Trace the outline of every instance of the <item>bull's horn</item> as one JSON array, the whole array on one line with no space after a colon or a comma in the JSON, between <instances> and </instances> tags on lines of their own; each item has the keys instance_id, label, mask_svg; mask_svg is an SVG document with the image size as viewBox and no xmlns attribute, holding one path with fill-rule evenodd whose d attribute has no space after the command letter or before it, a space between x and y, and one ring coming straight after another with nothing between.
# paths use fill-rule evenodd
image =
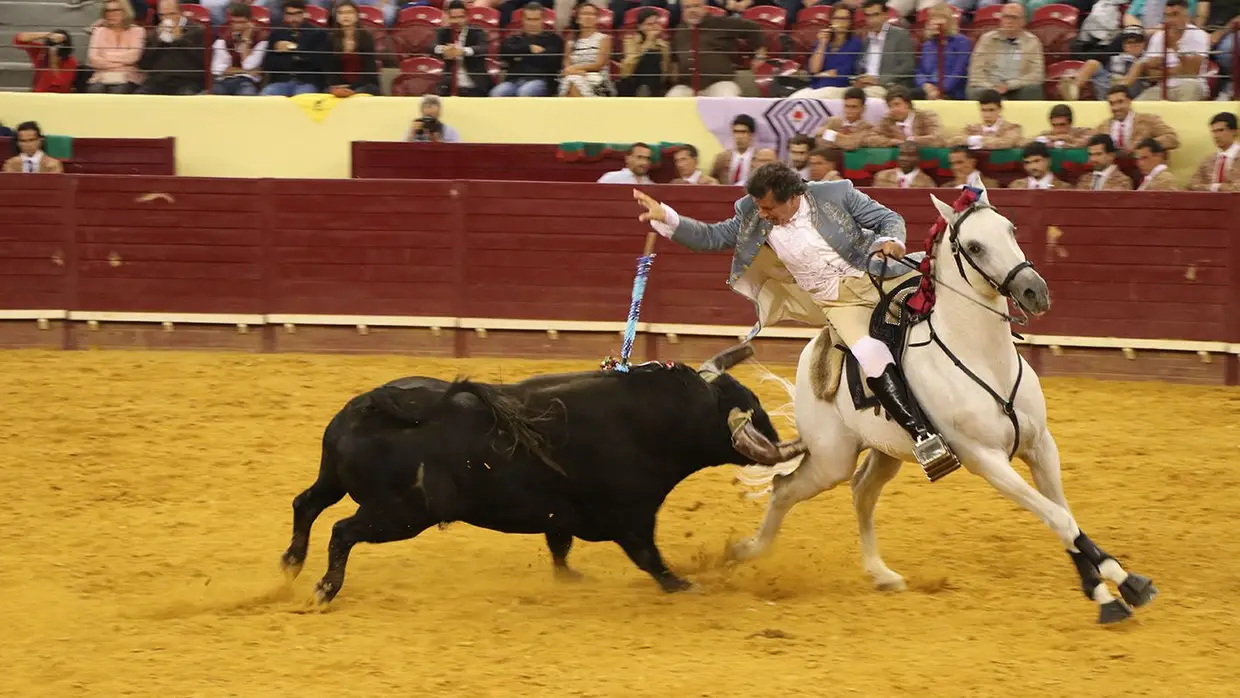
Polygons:
<instances>
[{"instance_id":1,"label":"bull's horn","mask_svg":"<svg viewBox=\"0 0 1240 698\"><path fill-rule=\"evenodd\" d=\"M751 343L745 342L728 348L712 357L702 364L698 370L709 381L719 374L723 373L753 356L755 351Z\"/></svg>"},{"instance_id":2,"label":"bull's horn","mask_svg":"<svg viewBox=\"0 0 1240 698\"><path fill-rule=\"evenodd\" d=\"M734 448L741 454L758 464L772 466L792 459L807 452L807 448L799 438L774 444L752 425L752 411L746 412L734 407L729 414L728 422Z\"/></svg>"}]
</instances>

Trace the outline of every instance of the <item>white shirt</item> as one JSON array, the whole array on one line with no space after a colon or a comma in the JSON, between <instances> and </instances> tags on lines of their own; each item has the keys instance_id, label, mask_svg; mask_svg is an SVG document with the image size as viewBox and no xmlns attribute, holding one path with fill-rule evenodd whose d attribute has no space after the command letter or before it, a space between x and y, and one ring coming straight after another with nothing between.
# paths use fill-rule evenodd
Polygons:
<instances>
[{"instance_id":1,"label":"white shirt","mask_svg":"<svg viewBox=\"0 0 1240 698\"><path fill-rule=\"evenodd\" d=\"M1179 66L1181 56L1201 56L1202 60L1198 71L1198 76L1204 76L1208 71L1208 56L1210 48L1209 35L1203 30L1189 23L1173 50L1165 55L1165 61L1169 70ZM1163 58L1165 35L1165 31L1160 30L1150 37L1143 59ZM1198 81L1202 89L1208 91L1204 77L1193 78L1182 77L1171 77L1168 82L1168 87L1180 86L1194 80Z\"/></svg>"},{"instance_id":2,"label":"white shirt","mask_svg":"<svg viewBox=\"0 0 1240 698\"><path fill-rule=\"evenodd\" d=\"M897 175L899 188L908 188L912 187L914 181L921 172L919 168L915 168L908 173L900 172Z\"/></svg>"},{"instance_id":3,"label":"white shirt","mask_svg":"<svg viewBox=\"0 0 1240 698\"><path fill-rule=\"evenodd\" d=\"M757 149L751 146L743 153L732 152L727 175L728 179L724 184L743 184L747 182L750 171L752 158ZM739 165L739 177L735 176Z\"/></svg>"},{"instance_id":4,"label":"white shirt","mask_svg":"<svg viewBox=\"0 0 1240 698\"><path fill-rule=\"evenodd\" d=\"M797 172L804 181L811 181L810 169L808 165L797 170Z\"/></svg>"},{"instance_id":5,"label":"white shirt","mask_svg":"<svg viewBox=\"0 0 1240 698\"><path fill-rule=\"evenodd\" d=\"M838 137L838 133L834 130L828 129L823 132L822 137L826 141L834 143ZM864 118L856 121L849 121L843 118L843 127L847 128L851 130L864 123Z\"/></svg>"},{"instance_id":6,"label":"white shirt","mask_svg":"<svg viewBox=\"0 0 1240 698\"><path fill-rule=\"evenodd\" d=\"M219 38L214 41L213 46L211 68L213 75L218 78L228 77L223 74L232 64L232 57L223 38ZM252 44L249 54L241 60L240 68L247 72L260 70L268 45L265 39ZM261 76L242 75L254 81L259 81ZM258 34L256 29L252 35L252 37Z\"/></svg>"},{"instance_id":7,"label":"white shirt","mask_svg":"<svg viewBox=\"0 0 1240 698\"><path fill-rule=\"evenodd\" d=\"M692 174L687 177L683 178L687 184L697 184L700 180L703 173L699 170L695 170Z\"/></svg>"},{"instance_id":8,"label":"white shirt","mask_svg":"<svg viewBox=\"0 0 1240 698\"><path fill-rule=\"evenodd\" d=\"M637 184L651 184L653 183L647 175L637 175L627 168L605 173L598 178L597 183Z\"/></svg>"},{"instance_id":9,"label":"white shirt","mask_svg":"<svg viewBox=\"0 0 1240 698\"><path fill-rule=\"evenodd\" d=\"M1112 165L1101 171L1092 172L1093 178L1091 185L1091 190L1102 190L1103 186L1106 181L1116 169L1116 165Z\"/></svg>"},{"instance_id":10,"label":"white shirt","mask_svg":"<svg viewBox=\"0 0 1240 698\"><path fill-rule=\"evenodd\" d=\"M1053 173L1048 173L1038 180L1031 177L1026 178L1028 189L1053 189Z\"/></svg>"},{"instance_id":11,"label":"white shirt","mask_svg":"<svg viewBox=\"0 0 1240 698\"><path fill-rule=\"evenodd\" d=\"M882 28L877 34L869 33L868 38L865 75L879 76L883 49L888 30L890 25L885 23Z\"/></svg>"},{"instance_id":12,"label":"white shirt","mask_svg":"<svg viewBox=\"0 0 1240 698\"><path fill-rule=\"evenodd\" d=\"M1167 168L1166 164L1160 164L1153 169L1150 173L1143 178L1140 184L1137 188L1137 190L1144 190L1149 182Z\"/></svg>"},{"instance_id":13,"label":"white shirt","mask_svg":"<svg viewBox=\"0 0 1240 698\"><path fill-rule=\"evenodd\" d=\"M767 242L801 289L807 292L815 300L821 302L835 301L838 297L839 281L844 278L864 276L864 271L854 267L837 253L820 234L811 218L809 196L802 195L798 209L788 224L772 227ZM651 225L659 234L671 239L680 221L679 215L667 204L662 204L665 221L651 221ZM876 246L895 238L881 237L874 242Z\"/></svg>"},{"instance_id":14,"label":"white shirt","mask_svg":"<svg viewBox=\"0 0 1240 698\"><path fill-rule=\"evenodd\" d=\"M914 124L915 114L911 109L907 118L901 122L897 122L906 140L912 140L914 137Z\"/></svg>"},{"instance_id":15,"label":"white shirt","mask_svg":"<svg viewBox=\"0 0 1240 698\"><path fill-rule=\"evenodd\" d=\"M1220 160L1224 163L1224 172L1229 171L1238 156L1240 156L1240 142L1236 142L1225 151L1220 151L1217 155L1211 175L1212 183L1210 186L1211 191L1217 192L1222 182L1218 175Z\"/></svg>"},{"instance_id":16,"label":"white shirt","mask_svg":"<svg viewBox=\"0 0 1240 698\"><path fill-rule=\"evenodd\" d=\"M954 187L962 189L966 186L970 186L976 188L982 188L984 185L980 171L975 170L967 176L964 184Z\"/></svg>"},{"instance_id":17,"label":"white shirt","mask_svg":"<svg viewBox=\"0 0 1240 698\"><path fill-rule=\"evenodd\" d=\"M43 153L41 150L32 155L21 154L22 164L22 171L26 173L39 173Z\"/></svg>"},{"instance_id":18,"label":"white shirt","mask_svg":"<svg viewBox=\"0 0 1240 698\"><path fill-rule=\"evenodd\" d=\"M456 62L456 69L457 83L458 87L469 89L473 88L474 84L464 66L464 58L474 56L474 49L465 45L466 41L466 37L471 28L466 26L459 33L454 43L455 46L462 49L462 55ZM437 55L442 55L442 48L436 45L432 51Z\"/></svg>"}]
</instances>

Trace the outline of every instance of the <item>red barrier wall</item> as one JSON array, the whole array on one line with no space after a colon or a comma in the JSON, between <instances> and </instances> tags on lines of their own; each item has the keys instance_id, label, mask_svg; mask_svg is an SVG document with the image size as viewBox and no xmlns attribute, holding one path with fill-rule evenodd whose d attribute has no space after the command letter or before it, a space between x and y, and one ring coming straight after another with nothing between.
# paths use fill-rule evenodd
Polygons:
<instances>
[{"instance_id":1,"label":"red barrier wall","mask_svg":"<svg viewBox=\"0 0 1240 698\"><path fill-rule=\"evenodd\" d=\"M322 181L209 179L173 177L64 176L6 178L0 192L0 307L11 310L50 309L120 312L375 315L623 322L644 231L629 186L482 181ZM1051 286L1055 307L1023 331L1034 334L1240 343L1240 317L1231 306L1240 298L1240 195L1216 194L1004 190L993 192L993 201L1017 226L1021 245ZM641 314L643 322L748 326L754 319L749 303L727 289L728 255L694 253L662 240ZM711 220L727 217L739 188L656 186L646 188L686 215ZM920 245L935 213L925 191L871 189L866 191L907 217L911 248ZM436 350L463 353L459 339ZM1221 359L1206 372L1223 371Z\"/></svg>"},{"instance_id":2,"label":"red barrier wall","mask_svg":"<svg viewBox=\"0 0 1240 698\"><path fill-rule=\"evenodd\" d=\"M354 178L379 179L547 181L566 182L596 182L602 174L624 167L623 154L615 154L593 162L563 162L556 157L560 147L554 144L507 144L376 142L353 141L351 173ZM648 174L654 182L666 183L677 177L670 157L665 157Z\"/></svg>"},{"instance_id":3,"label":"red barrier wall","mask_svg":"<svg viewBox=\"0 0 1240 698\"><path fill-rule=\"evenodd\" d=\"M176 174L175 163L175 137L151 139L94 138L74 138L73 143L73 159L63 161L66 173L78 174L172 175ZM12 138L0 138L0 152L5 160L14 152Z\"/></svg>"}]
</instances>

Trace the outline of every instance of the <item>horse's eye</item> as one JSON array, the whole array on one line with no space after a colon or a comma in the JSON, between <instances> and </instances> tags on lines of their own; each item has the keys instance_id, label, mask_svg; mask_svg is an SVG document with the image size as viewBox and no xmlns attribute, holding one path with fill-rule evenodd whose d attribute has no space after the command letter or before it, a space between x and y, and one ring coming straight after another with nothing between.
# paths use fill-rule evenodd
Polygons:
<instances>
[{"instance_id":1,"label":"horse's eye","mask_svg":"<svg viewBox=\"0 0 1240 698\"><path fill-rule=\"evenodd\" d=\"M975 255L979 254L983 251L983 247L979 243L975 242L971 242L967 244L967 249L969 253Z\"/></svg>"}]
</instances>

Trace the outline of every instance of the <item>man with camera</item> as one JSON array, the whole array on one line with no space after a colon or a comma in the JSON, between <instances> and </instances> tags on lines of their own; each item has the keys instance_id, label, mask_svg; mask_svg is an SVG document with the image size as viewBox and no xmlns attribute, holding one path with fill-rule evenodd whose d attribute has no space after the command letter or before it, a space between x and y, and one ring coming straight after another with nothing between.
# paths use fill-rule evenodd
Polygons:
<instances>
[{"instance_id":1,"label":"man with camera","mask_svg":"<svg viewBox=\"0 0 1240 698\"><path fill-rule=\"evenodd\" d=\"M441 103L439 97L432 95L424 95L421 104L421 116L414 120L405 140L412 142L416 141L427 142L460 142L459 133L452 127L440 121Z\"/></svg>"}]
</instances>

